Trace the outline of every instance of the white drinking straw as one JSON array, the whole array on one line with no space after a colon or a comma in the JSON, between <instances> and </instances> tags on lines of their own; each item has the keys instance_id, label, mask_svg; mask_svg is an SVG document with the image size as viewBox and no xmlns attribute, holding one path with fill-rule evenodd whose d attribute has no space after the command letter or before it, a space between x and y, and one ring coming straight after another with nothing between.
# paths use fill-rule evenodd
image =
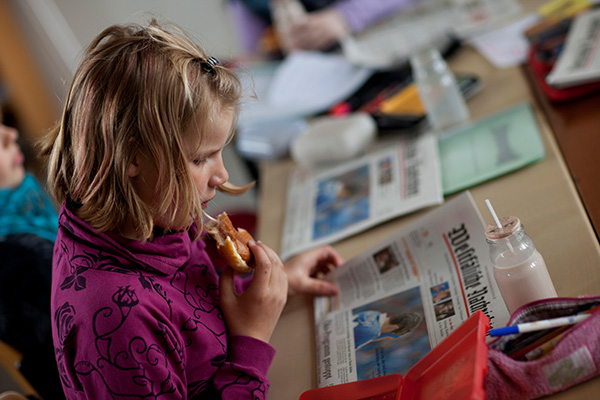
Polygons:
<instances>
[{"instance_id":1,"label":"white drinking straw","mask_svg":"<svg viewBox=\"0 0 600 400\"><path fill-rule=\"evenodd\" d=\"M493 217L499 229L503 229L502 225L499 220L488 198L487 200L486 198L485 202Z\"/></svg>"},{"instance_id":2,"label":"white drinking straw","mask_svg":"<svg viewBox=\"0 0 600 400\"><path fill-rule=\"evenodd\" d=\"M503 227L493 208L489 199L486 199L485 202L497 225L500 230L503 230ZM507 237L506 239L506 243L508 247L512 253L515 253L513 247Z\"/></svg>"}]
</instances>

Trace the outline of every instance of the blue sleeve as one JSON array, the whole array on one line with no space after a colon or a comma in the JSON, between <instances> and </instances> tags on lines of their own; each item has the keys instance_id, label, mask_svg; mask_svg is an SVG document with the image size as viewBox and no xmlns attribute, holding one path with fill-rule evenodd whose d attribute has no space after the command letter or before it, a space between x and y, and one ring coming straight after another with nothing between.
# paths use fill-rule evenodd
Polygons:
<instances>
[{"instance_id":1,"label":"blue sleeve","mask_svg":"<svg viewBox=\"0 0 600 400\"><path fill-rule=\"evenodd\" d=\"M359 313L354 316L353 321L357 322L361 325L368 326L372 326L376 321L378 324L378 321L380 313L376 311L364 311Z\"/></svg>"},{"instance_id":2,"label":"blue sleeve","mask_svg":"<svg viewBox=\"0 0 600 400\"><path fill-rule=\"evenodd\" d=\"M355 343L355 347L358 347L378 337L381 331L381 327L379 321L379 317L380 313L376 311L366 311L358 314L352 319L359 324L353 328Z\"/></svg>"}]
</instances>

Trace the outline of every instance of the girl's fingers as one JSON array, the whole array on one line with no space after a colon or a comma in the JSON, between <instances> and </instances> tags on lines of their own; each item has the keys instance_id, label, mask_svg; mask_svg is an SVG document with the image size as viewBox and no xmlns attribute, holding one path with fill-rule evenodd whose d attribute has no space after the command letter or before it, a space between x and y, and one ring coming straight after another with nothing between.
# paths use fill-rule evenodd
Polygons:
<instances>
[{"instance_id":1,"label":"girl's fingers","mask_svg":"<svg viewBox=\"0 0 600 400\"><path fill-rule=\"evenodd\" d=\"M227 303L231 303L236 294L234 287L234 272L232 268L226 267L222 272L219 279L219 286L221 301Z\"/></svg>"},{"instance_id":2,"label":"girl's fingers","mask_svg":"<svg viewBox=\"0 0 600 400\"><path fill-rule=\"evenodd\" d=\"M277 253L260 241L256 243L257 248L260 248L268 260L269 268L269 280L267 284L274 285L278 288L285 286L287 289L287 276L283 268L283 265ZM257 261L257 267L258 265L258 259ZM255 269L255 275L257 272Z\"/></svg>"},{"instance_id":3,"label":"girl's fingers","mask_svg":"<svg viewBox=\"0 0 600 400\"><path fill-rule=\"evenodd\" d=\"M248 245L254 256L256 266L254 270L254 274L253 281L259 284L266 284L270 281L271 271L271 261L269 256L266 250L266 246L259 242L250 241Z\"/></svg>"}]
</instances>

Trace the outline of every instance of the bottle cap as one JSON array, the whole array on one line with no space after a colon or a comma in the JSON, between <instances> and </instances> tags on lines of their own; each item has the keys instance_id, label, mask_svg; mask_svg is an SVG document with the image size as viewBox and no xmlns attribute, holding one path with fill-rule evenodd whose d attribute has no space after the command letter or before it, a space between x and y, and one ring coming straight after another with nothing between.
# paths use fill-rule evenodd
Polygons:
<instances>
[{"instance_id":1,"label":"bottle cap","mask_svg":"<svg viewBox=\"0 0 600 400\"><path fill-rule=\"evenodd\" d=\"M492 240L496 240L504 238L516 232L521 225L520 219L514 216L507 217L499 217L500 224L503 228L499 228L497 224L490 224L486 227L485 234L486 238Z\"/></svg>"}]
</instances>

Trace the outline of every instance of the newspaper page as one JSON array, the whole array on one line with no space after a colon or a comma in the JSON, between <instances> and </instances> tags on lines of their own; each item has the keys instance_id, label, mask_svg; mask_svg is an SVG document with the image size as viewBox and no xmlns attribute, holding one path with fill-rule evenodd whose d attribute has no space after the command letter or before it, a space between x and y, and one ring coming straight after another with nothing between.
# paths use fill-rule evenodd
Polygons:
<instances>
[{"instance_id":1,"label":"newspaper page","mask_svg":"<svg viewBox=\"0 0 600 400\"><path fill-rule=\"evenodd\" d=\"M290 175L281 249L281 257L285 259L294 254L320 245L329 244L395 217L429 206L443 203L443 198L437 140L432 132L424 132L419 134L403 135L392 140L384 141L363 157L330 167L312 168L305 166L297 166Z\"/></svg>"},{"instance_id":2,"label":"newspaper page","mask_svg":"<svg viewBox=\"0 0 600 400\"><path fill-rule=\"evenodd\" d=\"M472 314L480 310L489 317L491 328L506 325L509 315L494 279L482 218L468 191L458 195L398 232L332 271L330 279L340 286L340 293L334 297L318 297L314 299L318 372L318 386L322 387L396 373L404 375L417 362Z\"/></svg>"},{"instance_id":3,"label":"newspaper page","mask_svg":"<svg viewBox=\"0 0 600 400\"><path fill-rule=\"evenodd\" d=\"M567 87L600 80L600 8L593 9L582 13L575 17L570 28L562 51L556 63L551 71L546 78L547 83L558 88Z\"/></svg>"}]
</instances>

